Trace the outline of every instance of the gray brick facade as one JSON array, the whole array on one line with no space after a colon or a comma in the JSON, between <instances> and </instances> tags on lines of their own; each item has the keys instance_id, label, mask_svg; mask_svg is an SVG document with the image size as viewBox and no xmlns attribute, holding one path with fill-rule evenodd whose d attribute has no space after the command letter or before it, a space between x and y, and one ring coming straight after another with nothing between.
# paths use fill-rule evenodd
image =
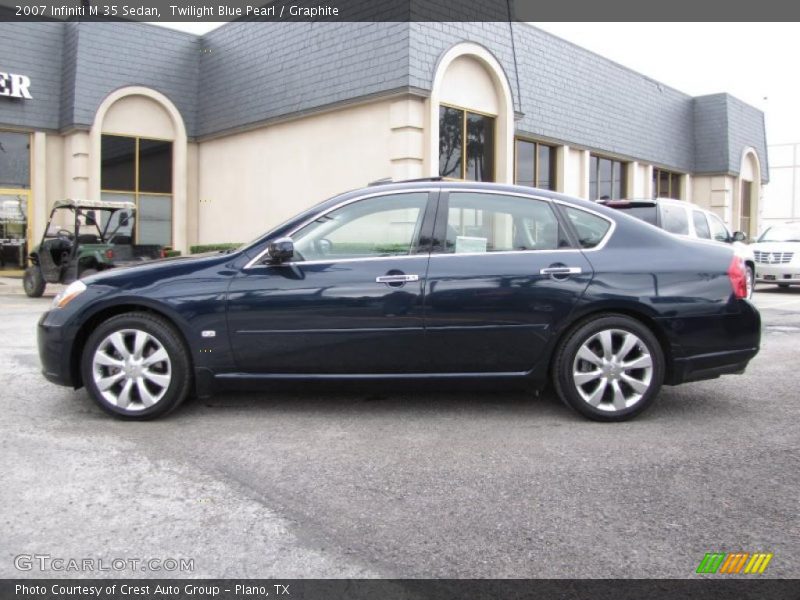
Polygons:
<instances>
[{"instance_id":1,"label":"gray brick facade","mask_svg":"<svg viewBox=\"0 0 800 600\"><path fill-rule=\"evenodd\" d=\"M35 101L0 100L0 126L55 130L90 127L99 104L112 90L129 85L144 85L165 94L181 110L190 138L201 138L243 128L274 119L396 91L405 91L425 95L430 91L436 66L442 54L456 43L468 41L482 45L497 58L507 77L519 118L516 124L518 133L630 158L685 172L708 173L738 173L743 148L753 146L761 162L763 179L767 177L767 155L762 112L724 93L694 98L577 46L523 23L493 22L230 23L201 37L143 24L113 23L7 23L0 23L0 69L31 76Z\"/></svg>"}]
</instances>

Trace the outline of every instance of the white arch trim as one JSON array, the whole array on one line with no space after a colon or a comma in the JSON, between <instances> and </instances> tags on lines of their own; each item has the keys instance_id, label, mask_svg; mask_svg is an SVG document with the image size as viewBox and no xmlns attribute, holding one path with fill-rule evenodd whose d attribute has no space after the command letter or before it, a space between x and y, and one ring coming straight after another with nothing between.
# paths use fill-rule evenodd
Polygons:
<instances>
[{"instance_id":1,"label":"white arch trim","mask_svg":"<svg viewBox=\"0 0 800 600\"><path fill-rule=\"evenodd\" d=\"M492 53L483 46L469 42L464 42L451 47L441 56L436 66L429 103L428 114L430 135L427 155L429 176L437 176L439 167L438 161L439 145L439 108L442 85L447 69L455 59L464 56L474 58L486 69L495 85L500 110L496 122L496 143L497 149L495 171L497 182L513 183L513 159L514 117L513 100L510 86L502 66Z\"/></svg>"},{"instance_id":2,"label":"white arch trim","mask_svg":"<svg viewBox=\"0 0 800 600\"><path fill-rule=\"evenodd\" d=\"M761 181L761 166L758 154L754 148L748 146L743 149L740 162L740 177L743 172L747 160L752 159L754 164L755 170L753 178L753 182L758 184L760 187Z\"/></svg>"},{"instance_id":3,"label":"white arch trim","mask_svg":"<svg viewBox=\"0 0 800 600\"><path fill-rule=\"evenodd\" d=\"M185 125L179 110L167 96L155 90L142 86L127 86L113 91L102 101L97 110L90 133L89 170L89 195L91 199L100 199L101 167L101 141L104 120L108 111L117 101L130 96L143 96L155 101L168 113L174 127L173 154L173 247L187 254L187 137Z\"/></svg>"}]
</instances>

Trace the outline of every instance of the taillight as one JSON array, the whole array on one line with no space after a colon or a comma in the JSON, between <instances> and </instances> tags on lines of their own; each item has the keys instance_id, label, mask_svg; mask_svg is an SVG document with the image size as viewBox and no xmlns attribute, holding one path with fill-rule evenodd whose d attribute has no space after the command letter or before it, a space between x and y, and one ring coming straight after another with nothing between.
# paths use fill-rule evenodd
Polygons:
<instances>
[{"instance_id":1,"label":"taillight","mask_svg":"<svg viewBox=\"0 0 800 600\"><path fill-rule=\"evenodd\" d=\"M107 249L105 252L105 257L108 259L113 259L114 257L114 253L112 249Z\"/></svg>"},{"instance_id":2,"label":"taillight","mask_svg":"<svg viewBox=\"0 0 800 600\"><path fill-rule=\"evenodd\" d=\"M734 295L737 299L742 299L747 297L747 290L746 273L744 261L741 257L733 256L733 257L727 272L732 288Z\"/></svg>"}]
</instances>

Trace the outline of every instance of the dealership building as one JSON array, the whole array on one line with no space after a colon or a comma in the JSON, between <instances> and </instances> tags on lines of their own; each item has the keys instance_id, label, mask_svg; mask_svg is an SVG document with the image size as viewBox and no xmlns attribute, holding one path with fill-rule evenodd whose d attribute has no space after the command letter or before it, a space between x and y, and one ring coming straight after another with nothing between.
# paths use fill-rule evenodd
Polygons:
<instances>
[{"instance_id":1,"label":"dealership building","mask_svg":"<svg viewBox=\"0 0 800 600\"><path fill-rule=\"evenodd\" d=\"M763 113L724 92L695 98L525 23L348 22L281 23L231 22L201 37L143 23L64 22L4 23L0 23L0 235L6 267L41 237L52 203L63 198L130 200L137 204L137 241L169 245L186 253L191 245L246 241L302 209L339 192L383 178L403 179L433 176L503 182L547 188L590 199L669 196L695 202L716 212L732 228L755 233L768 170Z\"/></svg>"}]
</instances>

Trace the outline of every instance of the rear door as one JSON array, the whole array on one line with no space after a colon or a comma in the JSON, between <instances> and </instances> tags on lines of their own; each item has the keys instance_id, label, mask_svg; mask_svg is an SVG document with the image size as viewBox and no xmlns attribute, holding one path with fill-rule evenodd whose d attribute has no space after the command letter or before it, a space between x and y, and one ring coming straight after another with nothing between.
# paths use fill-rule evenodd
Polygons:
<instances>
[{"instance_id":1,"label":"rear door","mask_svg":"<svg viewBox=\"0 0 800 600\"><path fill-rule=\"evenodd\" d=\"M566 319L591 280L593 270L581 251L571 247L564 227L550 201L517 194L443 190L440 198L435 238L443 241L434 246L429 263L425 301L425 319L432 370L443 373L522 372L530 370L542 354L554 328Z\"/></svg>"}]
</instances>

